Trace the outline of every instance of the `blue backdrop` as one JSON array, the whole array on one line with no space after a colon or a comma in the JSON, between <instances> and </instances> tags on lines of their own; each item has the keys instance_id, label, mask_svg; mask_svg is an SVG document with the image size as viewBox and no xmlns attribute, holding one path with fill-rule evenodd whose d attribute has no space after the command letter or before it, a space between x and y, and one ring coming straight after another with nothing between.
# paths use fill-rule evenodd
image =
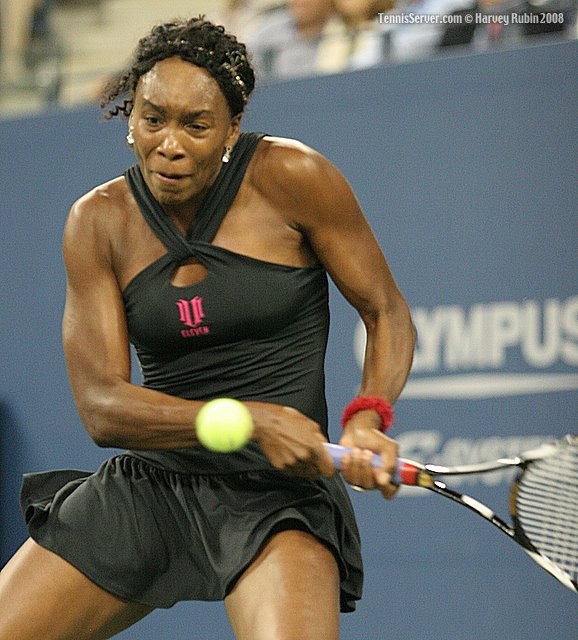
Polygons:
<instances>
[{"instance_id":1,"label":"blue backdrop","mask_svg":"<svg viewBox=\"0 0 578 640\"><path fill-rule=\"evenodd\" d=\"M463 56L262 87L256 91L243 127L301 139L330 157L351 182L411 306L419 335L414 370L397 408L395 433L406 456L453 464L514 454L544 439L575 430L578 348L578 294L576 290L575 165L576 42L542 43L524 49ZM0 444L1 550L4 562L26 537L17 501L22 472L54 468L93 468L111 452L96 448L81 427L70 396L59 338L65 284L59 243L68 206L84 191L120 173L133 159L124 142L125 123L102 123L93 108L0 122L0 195L3 231L0 238L1 294ZM426 637L459 639L576 640L576 597L540 569L501 534L469 512L419 491L404 490L395 501L386 503L374 494L353 495L362 533L367 576L364 598L355 614L343 616L343 639L410 640ZM332 325L327 365L333 440L338 438L338 415L358 385L364 336L354 313L332 289ZM220 604L184 603L168 611L158 611L118 638L183 640L233 638ZM508 477L500 473L486 481L472 480L459 486L497 507L505 504Z\"/></svg>"}]
</instances>

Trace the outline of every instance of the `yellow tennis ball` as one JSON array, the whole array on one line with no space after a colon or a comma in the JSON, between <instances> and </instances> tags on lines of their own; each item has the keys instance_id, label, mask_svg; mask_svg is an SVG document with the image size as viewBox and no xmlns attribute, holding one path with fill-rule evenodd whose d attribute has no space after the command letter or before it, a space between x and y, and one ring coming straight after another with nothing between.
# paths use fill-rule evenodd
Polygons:
<instances>
[{"instance_id":1,"label":"yellow tennis ball","mask_svg":"<svg viewBox=\"0 0 578 640\"><path fill-rule=\"evenodd\" d=\"M216 452L227 453L235 451L246 445L249 440L253 430L253 421L249 410L239 401L229 398L219 398L206 403L197 414L196 423L196 433L200 443L208 449Z\"/></svg>"}]
</instances>

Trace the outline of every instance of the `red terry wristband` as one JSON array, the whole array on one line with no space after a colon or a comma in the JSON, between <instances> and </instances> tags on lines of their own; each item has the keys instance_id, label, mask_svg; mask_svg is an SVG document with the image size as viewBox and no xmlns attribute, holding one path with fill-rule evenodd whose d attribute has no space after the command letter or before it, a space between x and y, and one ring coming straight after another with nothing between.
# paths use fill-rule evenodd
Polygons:
<instances>
[{"instance_id":1,"label":"red terry wristband","mask_svg":"<svg viewBox=\"0 0 578 640\"><path fill-rule=\"evenodd\" d=\"M355 397L345 408L342 415L342 427L344 428L349 420L359 411L368 410L373 410L377 412L381 420L381 424L380 431L383 433L392 426L394 416L392 406L386 401L379 397Z\"/></svg>"}]
</instances>

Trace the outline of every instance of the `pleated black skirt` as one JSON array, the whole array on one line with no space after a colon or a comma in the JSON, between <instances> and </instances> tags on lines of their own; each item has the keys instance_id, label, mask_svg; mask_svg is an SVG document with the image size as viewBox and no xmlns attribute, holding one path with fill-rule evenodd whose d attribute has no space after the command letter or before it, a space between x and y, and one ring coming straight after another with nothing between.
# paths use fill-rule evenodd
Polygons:
<instances>
[{"instance_id":1,"label":"pleated black skirt","mask_svg":"<svg viewBox=\"0 0 578 640\"><path fill-rule=\"evenodd\" d=\"M157 467L130 454L123 454L106 461L96 473L77 471L52 471L24 475L21 503L31 537L42 546L64 558L99 586L121 598L155 607L167 608L182 600L223 600L273 532L286 528L298 528L309 532L325 543L335 556L341 573L341 608L343 612L352 611L361 595L363 577L359 537L349 496L340 477L312 481L289 477L272 469L222 474L183 474Z\"/></svg>"}]
</instances>

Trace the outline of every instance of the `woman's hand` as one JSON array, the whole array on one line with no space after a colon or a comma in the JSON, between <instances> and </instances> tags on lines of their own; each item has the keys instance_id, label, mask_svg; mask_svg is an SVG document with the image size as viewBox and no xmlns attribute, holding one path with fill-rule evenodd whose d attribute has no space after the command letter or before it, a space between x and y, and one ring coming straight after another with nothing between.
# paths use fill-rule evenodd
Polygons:
<instances>
[{"instance_id":1,"label":"woman's hand","mask_svg":"<svg viewBox=\"0 0 578 640\"><path fill-rule=\"evenodd\" d=\"M252 440L257 442L273 466L288 474L308 478L323 476L329 477L335 474L336 470L332 460L324 445L327 441L318 424L294 408L269 403L245 402L252 414L255 426Z\"/></svg>"},{"instance_id":2,"label":"woman's hand","mask_svg":"<svg viewBox=\"0 0 578 640\"><path fill-rule=\"evenodd\" d=\"M383 496L388 499L393 498L399 487L391 483L391 478L396 466L398 455L398 446L396 442L382 433L375 426L376 413L372 411L362 411L353 416L347 424L339 444L350 449L351 453L344 456L341 462L341 472L347 482L353 486L365 489L379 489ZM382 466L376 468L372 466L372 461L374 452L381 456Z\"/></svg>"}]
</instances>

